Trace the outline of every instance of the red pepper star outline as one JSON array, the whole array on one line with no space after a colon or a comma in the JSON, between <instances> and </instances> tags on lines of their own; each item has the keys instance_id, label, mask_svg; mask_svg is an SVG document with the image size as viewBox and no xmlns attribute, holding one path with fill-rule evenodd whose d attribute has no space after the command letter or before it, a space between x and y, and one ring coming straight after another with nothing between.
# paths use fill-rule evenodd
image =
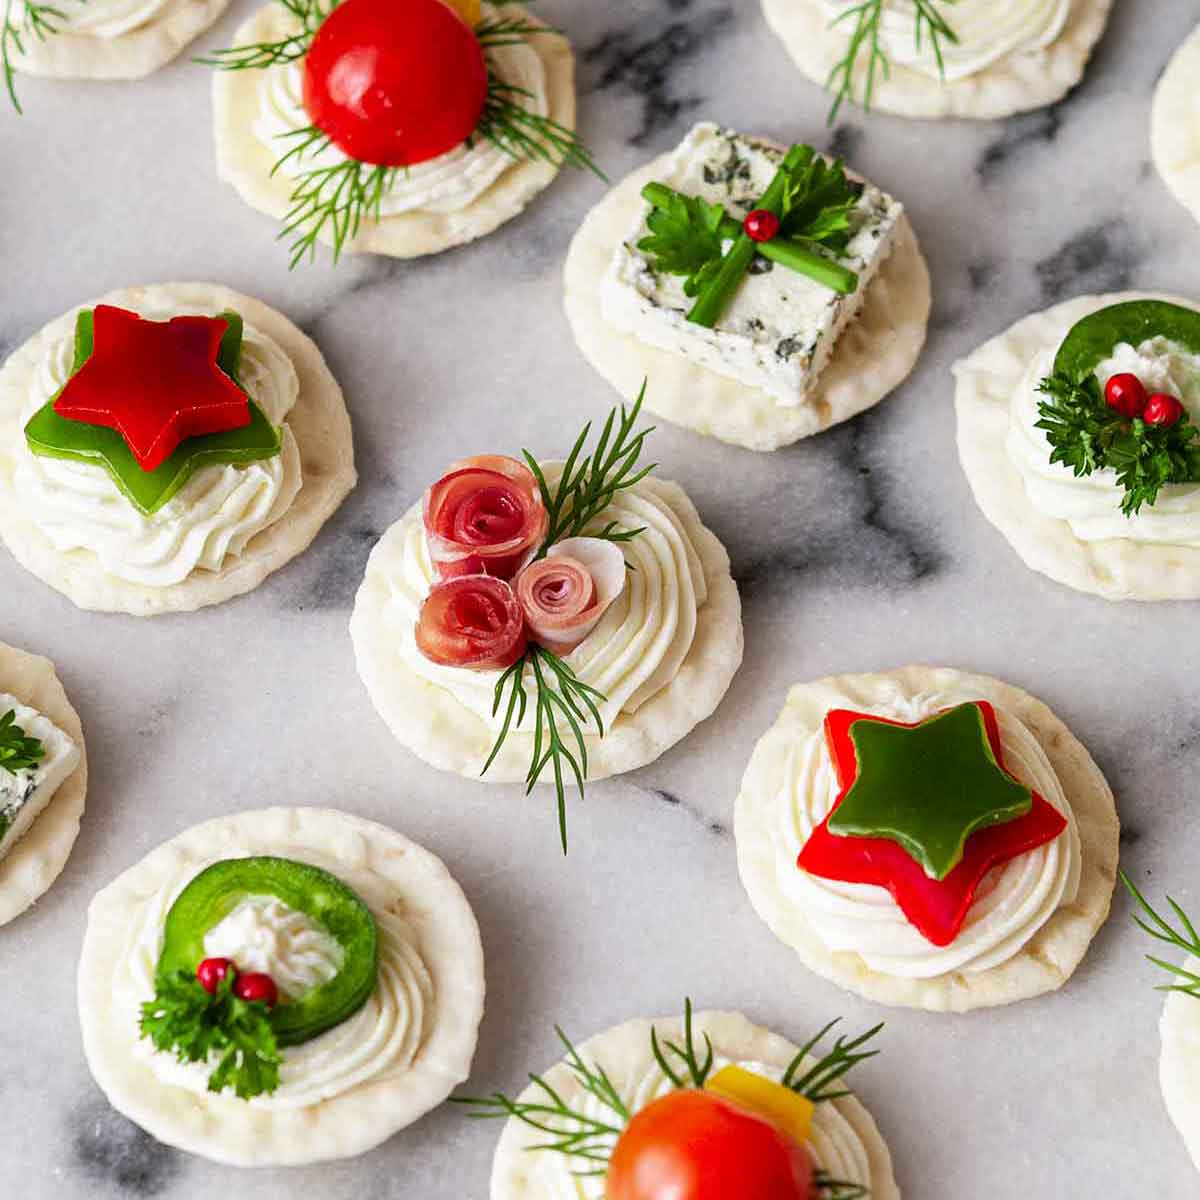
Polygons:
<instances>
[{"instance_id":1,"label":"red pepper star outline","mask_svg":"<svg viewBox=\"0 0 1200 1200\"><path fill-rule=\"evenodd\" d=\"M113 429L123 437L141 470L149 472L162 465L184 440L202 435L226 432L251 424L249 397L219 366L218 354L228 323L221 317L179 316L164 322L148 321L132 311L108 305L96 305L93 318L93 350L87 360L68 381L54 403L54 411L66 419Z\"/></svg>"},{"instance_id":2,"label":"red pepper star outline","mask_svg":"<svg viewBox=\"0 0 1200 1200\"><path fill-rule=\"evenodd\" d=\"M950 946L960 933L979 886L989 870L1054 840L1069 827L1066 817L1034 790L1031 811L1017 820L979 830L967 839L961 861L942 881L934 880L902 846L891 839L835 835L828 830L828 821L856 779L859 765L849 727L862 719L913 730L925 722L907 723L839 708L826 713L824 727L840 790L833 807L802 848L796 865L814 876L840 882L873 884L888 889L910 923L934 946ZM973 701L983 716L986 733L1000 769L1015 779L1005 765L995 710L988 701Z\"/></svg>"}]
</instances>

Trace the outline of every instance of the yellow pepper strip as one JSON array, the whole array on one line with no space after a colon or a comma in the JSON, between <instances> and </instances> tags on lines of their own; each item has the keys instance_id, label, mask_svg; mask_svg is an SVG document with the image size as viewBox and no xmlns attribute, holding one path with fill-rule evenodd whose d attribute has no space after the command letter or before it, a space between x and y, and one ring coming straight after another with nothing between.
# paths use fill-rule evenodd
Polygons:
<instances>
[{"instance_id":1,"label":"yellow pepper strip","mask_svg":"<svg viewBox=\"0 0 1200 1200\"><path fill-rule=\"evenodd\" d=\"M465 23L474 28L481 21L481 0L444 0L461 18Z\"/></svg>"},{"instance_id":2,"label":"yellow pepper strip","mask_svg":"<svg viewBox=\"0 0 1200 1200\"><path fill-rule=\"evenodd\" d=\"M807 1143L810 1134L814 1107L813 1103L783 1085L736 1066L727 1066L712 1076L705 1085L706 1090L735 1103L769 1120L801 1144Z\"/></svg>"}]
</instances>

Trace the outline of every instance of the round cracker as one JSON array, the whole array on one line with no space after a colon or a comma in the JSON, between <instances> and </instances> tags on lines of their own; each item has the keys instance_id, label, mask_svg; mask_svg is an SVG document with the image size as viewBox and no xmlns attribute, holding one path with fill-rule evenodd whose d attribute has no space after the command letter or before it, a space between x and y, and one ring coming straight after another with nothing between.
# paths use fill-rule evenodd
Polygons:
<instances>
[{"instance_id":1,"label":"round cracker","mask_svg":"<svg viewBox=\"0 0 1200 1200\"><path fill-rule=\"evenodd\" d=\"M83 609L143 616L196 610L247 593L306 549L356 483L351 428L342 392L315 344L288 319L260 301L213 283L170 283L120 289L58 317L16 351L0 371L0 536L22 566ZM155 589L109 575L92 552L78 549L62 554L23 511L13 485L17 454L23 452L22 412L27 401L29 383L48 345L72 332L78 309L102 303L136 309L140 304L171 306L182 312L233 309L276 342L296 366L300 386L297 401L286 419L300 450L303 478L302 488L285 516L253 538L240 556L229 556L219 572L197 571L180 584Z\"/></svg>"},{"instance_id":2,"label":"round cracker","mask_svg":"<svg viewBox=\"0 0 1200 1200\"><path fill-rule=\"evenodd\" d=\"M385 826L330 809L273 808L222 818L198 825L161 846L96 895L90 907L78 975L79 1007L85 1053L94 1077L114 1107L162 1142L225 1164L240 1166L299 1165L362 1155L440 1104L469 1074L484 1006L483 954L477 922L466 898L439 858ZM247 1105L230 1094L199 1094L160 1081L144 1058L132 1052L139 1030L113 1023L113 985L132 925L146 902L192 868L223 858L261 854L280 855L312 863L337 875L339 868L370 872L395 895L389 910L402 914L416 931L420 953L434 983L436 1021L409 1069L397 1076L382 1076L331 1099L301 1109L269 1111Z\"/></svg>"},{"instance_id":3,"label":"round cracker","mask_svg":"<svg viewBox=\"0 0 1200 1200\"><path fill-rule=\"evenodd\" d=\"M1075 0L1062 35L1046 48L1010 56L967 78L943 82L900 64L891 64L889 72L876 75L871 109L913 118L998 118L1047 106L1061 100L1081 79L1092 51L1105 30L1113 0ZM820 0L762 0L767 20L805 76L824 88L833 69L845 57L849 34L845 22L833 28ZM865 52L857 64L854 81L854 96L862 97L867 69ZM953 26L953 12L946 16Z\"/></svg>"},{"instance_id":4,"label":"round cracker","mask_svg":"<svg viewBox=\"0 0 1200 1200\"><path fill-rule=\"evenodd\" d=\"M693 1014L694 1037L702 1041L705 1034L710 1037L716 1054L733 1060L777 1067L782 1075L799 1051L799 1047L734 1012L708 1012ZM648 1055L652 1028L661 1039L683 1044L684 1022L679 1016L656 1020L638 1019L600 1033L577 1048L584 1060L604 1068L620 1092L629 1080L630 1064L638 1064ZM506 1123L495 1154L491 1183L491 1200L543 1200L547 1193L538 1186L536 1175L537 1157L530 1148L546 1138L512 1117ZM871 1171L870 1192L871 1200L900 1200L900 1191L895 1181L890 1154L873 1118L857 1099L849 1092L828 1102L854 1130L866 1151ZM542 1075L567 1103L583 1103L586 1096L575 1074L561 1061ZM525 1102L544 1098L531 1085L520 1097Z\"/></svg>"},{"instance_id":5,"label":"round cracker","mask_svg":"<svg viewBox=\"0 0 1200 1200\"><path fill-rule=\"evenodd\" d=\"M995 679L951 669L913 666L882 673L829 677L793 687L776 725L757 743L736 804L735 829L740 876L756 911L781 940L793 948L808 968L852 992L879 1003L936 1011L963 1012L1027 999L1059 988L1073 973L1108 913L1116 878L1119 825L1112 791L1088 751L1046 705L1019 689ZM777 883L770 810L790 751L797 742L820 730L827 710L878 703L898 688L906 695L951 689L967 691L1012 713L1036 736L1058 776L1076 819L1082 850L1082 869L1077 899L1059 909L1018 954L1002 965L978 973L952 972L930 979L904 979L871 971L857 954L831 953Z\"/></svg>"},{"instance_id":6,"label":"round cracker","mask_svg":"<svg viewBox=\"0 0 1200 1200\"><path fill-rule=\"evenodd\" d=\"M25 834L0 863L0 927L8 923L31 907L61 874L77 838L85 805L88 772L86 750L80 721L56 675L53 662L0 642L0 689L41 713L72 738L80 750L81 758L76 770L64 781Z\"/></svg>"},{"instance_id":7,"label":"round cracker","mask_svg":"<svg viewBox=\"0 0 1200 1200\"><path fill-rule=\"evenodd\" d=\"M1170 992L1166 1000L1160 1024L1161 1048L1159 1069L1161 1089L1169 1115L1182 1136L1194 1164L1200 1170L1200 999L1181 992ZM1184 965L1188 971L1200 972L1200 959L1191 958Z\"/></svg>"},{"instance_id":8,"label":"round cracker","mask_svg":"<svg viewBox=\"0 0 1200 1200\"><path fill-rule=\"evenodd\" d=\"M359 233L343 245L342 253L364 252L403 258L433 254L487 235L516 216L553 181L560 167L544 160L529 159L512 164L484 194L463 210L443 213L415 211L364 221ZM282 152L265 145L252 131L259 112L261 80L258 70L218 71L213 76L214 120L218 175L231 184L252 208L281 220L292 207L293 181L283 172L271 173ZM573 55L568 41L558 33L549 32L528 38L544 65L550 117L568 129L575 128L576 110ZM286 10L274 3L262 9L236 31L235 45L277 40L290 32ZM537 19L518 4L496 5L496 15L538 24ZM322 232L319 240L332 246L332 233Z\"/></svg>"},{"instance_id":9,"label":"round cracker","mask_svg":"<svg viewBox=\"0 0 1200 1200\"><path fill-rule=\"evenodd\" d=\"M1064 585L1112 600L1142 600L1192 599L1200 596L1200 549L1118 539L1084 542L1075 535L1067 521L1043 515L1030 503L1020 472L1010 459L1005 444L1009 425L1011 400L1036 356L1059 345L1072 326L1087 315L1113 304L1140 299L1160 299L1194 309L1194 303L1177 297L1137 292L1080 297L1026 317L955 365L958 454L975 498L986 518L997 527L1027 566Z\"/></svg>"},{"instance_id":10,"label":"round cracker","mask_svg":"<svg viewBox=\"0 0 1200 1200\"><path fill-rule=\"evenodd\" d=\"M878 403L910 374L923 346L931 303L929 274L907 217L901 217L892 252L868 287L864 307L841 336L814 394L800 406L782 407L774 396L709 370L684 357L646 344L608 324L601 311L600 285L618 245L628 235L644 202L640 194L644 185L664 173L671 157L668 153L632 173L614 187L588 215L572 240L564 270L565 308L578 345L593 367L622 395L634 395L648 378L645 408L675 423L740 447L761 451L775 450L848 419Z\"/></svg>"},{"instance_id":11,"label":"round cracker","mask_svg":"<svg viewBox=\"0 0 1200 1200\"><path fill-rule=\"evenodd\" d=\"M1195 81L1200 70L1200 26L1180 47L1169 63L1156 89L1151 116L1151 144L1153 161L1161 177L1171 192L1200 221L1200 125L1195 106Z\"/></svg>"},{"instance_id":12,"label":"round cracker","mask_svg":"<svg viewBox=\"0 0 1200 1200\"><path fill-rule=\"evenodd\" d=\"M675 680L631 714L622 712L601 737L586 732L589 781L638 769L656 759L715 711L742 660L743 644L740 600L725 548L702 523L694 506L678 484L649 477L637 486L651 489L668 503L684 527L700 558L708 588L707 602L699 608L694 640ZM495 741L496 731L449 692L417 674L405 662L383 617L389 597L388 575L402 548L408 523L422 520L419 503L386 532L371 554L350 625L358 670L375 707L395 737L419 758L440 769L477 779ZM532 759L533 734L510 732L483 780L494 783L524 782ZM550 785L549 772L543 772L541 783Z\"/></svg>"},{"instance_id":13,"label":"round cracker","mask_svg":"<svg viewBox=\"0 0 1200 1200\"><path fill-rule=\"evenodd\" d=\"M41 39L30 37L25 39L24 52L14 55L14 65L19 72L30 75L60 78L107 80L129 80L147 76L176 58L183 48L214 24L229 5L230 0L181 0L167 17L155 20L121 35L109 38L63 30Z\"/></svg>"}]
</instances>

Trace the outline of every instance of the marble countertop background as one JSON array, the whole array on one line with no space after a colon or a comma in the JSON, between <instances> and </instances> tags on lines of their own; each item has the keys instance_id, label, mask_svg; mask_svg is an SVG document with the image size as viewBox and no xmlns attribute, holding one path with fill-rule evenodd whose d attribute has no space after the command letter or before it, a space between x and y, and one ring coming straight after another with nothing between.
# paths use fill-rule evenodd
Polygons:
<instances>
[{"instance_id":1,"label":"marble countertop background","mask_svg":"<svg viewBox=\"0 0 1200 1200\"><path fill-rule=\"evenodd\" d=\"M776 455L757 456L663 426L652 441L663 475L681 480L729 550L745 604L746 662L718 714L652 767L593 787L571 810L573 852L562 859L548 796L457 780L425 767L391 740L355 674L346 622L370 547L444 464L470 450L553 452L615 398L576 351L560 306L560 269L571 233L603 190L595 179L565 176L520 219L477 244L425 261L354 260L290 272L272 226L215 179L207 74L184 60L137 85L20 81L27 116L0 115L0 357L75 302L128 283L207 277L257 295L291 315L318 341L344 386L354 423L361 484L309 553L249 597L200 614L149 621L82 614L0 554L0 639L52 656L86 726L93 772L85 828L63 878L35 910L0 932L0 1194L32 1200L202 1200L236 1190L271 1200L303 1194L324 1200L484 1200L497 1129L445 1106L364 1158L312 1169L239 1174L158 1145L109 1109L81 1057L73 979L89 898L167 836L210 816L273 804L332 805L391 824L443 856L473 902L485 938L489 999L470 1090L512 1089L556 1058L555 1021L579 1039L628 1017L677 1012L687 994L703 1007L733 1007L798 1040L839 1014L853 1031L886 1017L883 1054L857 1071L854 1083L886 1134L909 1200L1020 1200L1064 1195L1196 1197L1200 1183L1162 1106L1157 1080L1159 994L1123 896L1071 984L1053 997L962 1018L883 1011L811 976L754 915L737 878L730 814L744 765L794 681L924 660L997 674L1045 698L1091 748L1119 795L1125 865L1158 896L1167 889L1199 911L1194 813L1200 756L1195 606L1112 605L1065 590L1027 571L973 505L955 454L950 363L1022 315L1078 293L1144 286L1200 297L1200 230L1168 194L1149 164L1148 121L1153 84L1200 11L1178 0L1121 0L1085 82L1063 105L1003 122L927 124L850 112L829 138L825 96L795 71L752 0L635 0L621 5L544 0L544 13L570 33L579 55L582 131L613 178L672 145L701 116L782 139L831 144L907 205L934 274L935 304L927 350L909 383L867 416ZM256 0L237 0L198 50L225 45Z\"/></svg>"}]
</instances>

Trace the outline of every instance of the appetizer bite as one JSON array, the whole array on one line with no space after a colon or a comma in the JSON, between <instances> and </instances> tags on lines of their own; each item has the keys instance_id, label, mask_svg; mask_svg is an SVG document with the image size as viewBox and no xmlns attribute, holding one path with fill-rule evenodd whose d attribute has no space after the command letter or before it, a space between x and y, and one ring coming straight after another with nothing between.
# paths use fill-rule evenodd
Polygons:
<instances>
[{"instance_id":1,"label":"appetizer bite","mask_svg":"<svg viewBox=\"0 0 1200 1200\"><path fill-rule=\"evenodd\" d=\"M48 660L0 643L0 927L15 919L44 894L61 873L78 835L87 789L86 757L81 724Z\"/></svg>"},{"instance_id":2,"label":"appetizer bite","mask_svg":"<svg viewBox=\"0 0 1200 1200\"><path fill-rule=\"evenodd\" d=\"M773 450L836 424L876 404L909 374L923 345L930 304L929 275L900 203L803 144L787 148L704 123L694 127L679 147L628 176L588 215L572 242L565 269L565 306L577 343L592 365L621 393L629 396L645 377L652 383L647 407L677 424L752 450Z\"/></svg>"},{"instance_id":3,"label":"appetizer bite","mask_svg":"<svg viewBox=\"0 0 1200 1200\"><path fill-rule=\"evenodd\" d=\"M307 547L356 482L350 426L340 389L315 345L286 318L258 301L213 284L189 283L123 289L56 319L14 353L0 372L0 535L20 564L82 608L143 615L192 610L248 592Z\"/></svg>"},{"instance_id":4,"label":"appetizer bite","mask_svg":"<svg viewBox=\"0 0 1200 1200\"><path fill-rule=\"evenodd\" d=\"M844 1085L849 1071L878 1052L865 1048L883 1026L821 1048L835 1020L801 1048L731 1012L693 1013L689 1001L682 1019L636 1020L604 1032L577 1048L559 1031L567 1056L514 1099L500 1093L482 1100L463 1099L476 1116L508 1118L494 1158L490 1200L553 1200L568 1195L585 1200L872 1200L900 1200L889 1152L871 1116Z\"/></svg>"},{"instance_id":5,"label":"appetizer bite","mask_svg":"<svg viewBox=\"0 0 1200 1200\"><path fill-rule=\"evenodd\" d=\"M1112 600L1186 599L1200 596L1200 391L1200 312L1190 303L1129 293L1076 299L1022 320L955 366L959 455L977 503L1029 567L1065 585Z\"/></svg>"},{"instance_id":6,"label":"appetizer bite","mask_svg":"<svg viewBox=\"0 0 1200 1200\"><path fill-rule=\"evenodd\" d=\"M574 59L568 41L516 4L474 0L343 0L333 8L313 0L282 0L262 9L237 31L238 46L215 54L214 101L218 171L252 207L282 221L281 236L291 243L292 265L315 254L317 242L331 246L335 262L342 252L367 252L404 258L435 253L486 235L515 216L567 166L599 171L575 133Z\"/></svg>"},{"instance_id":7,"label":"appetizer bite","mask_svg":"<svg viewBox=\"0 0 1200 1200\"><path fill-rule=\"evenodd\" d=\"M1200 116L1195 101L1197 72L1200 68L1200 28L1196 29L1182 45L1171 60L1157 85L1152 108L1151 133L1152 156L1157 170L1170 191L1200 221Z\"/></svg>"},{"instance_id":8,"label":"appetizer bite","mask_svg":"<svg viewBox=\"0 0 1200 1200\"><path fill-rule=\"evenodd\" d=\"M562 843L566 850L565 789L649 764L714 711L741 662L743 645L739 597L725 551L678 485L657 479L641 458L648 430L636 431L641 397L630 409L611 413L593 446L586 426L563 463L486 454L456 462L384 536L371 555L350 625L358 667L374 705L399 741L434 767L497 782L552 783L556 790Z\"/></svg>"},{"instance_id":9,"label":"appetizer bite","mask_svg":"<svg viewBox=\"0 0 1200 1200\"><path fill-rule=\"evenodd\" d=\"M741 878L760 917L816 973L877 1002L938 1011L963 1011L1021 1000L1058 988L1071 976L1108 912L1115 879L1119 828L1112 793L1087 751L1045 706L1024 692L988 677L942 668L911 667L886 673L832 677L793 687L780 719L755 748L737 803L735 829Z\"/></svg>"},{"instance_id":10,"label":"appetizer bite","mask_svg":"<svg viewBox=\"0 0 1200 1200\"><path fill-rule=\"evenodd\" d=\"M998 118L1052 104L1062 99L1081 79L1092 51L1104 31L1113 0L762 0L766 18L804 74L832 93L831 123L845 101L912 118Z\"/></svg>"},{"instance_id":11,"label":"appetizer bite","mask_svg":"<svg viewBox=\"0 0 1200 1200\"><path fill-rule=\"evenodd\" d=\"M437 858L388 828L332 810L276 808L210 821L173 838L98 894L90 907L79 972L79 1003L85 1052L93 1074L115 1108L166 1143L231 1166L303 1165L365 1153L442 1102L469 1073L483 1009L483 953L475 918L461 890Z\"/></svg>"}]
</instances>

